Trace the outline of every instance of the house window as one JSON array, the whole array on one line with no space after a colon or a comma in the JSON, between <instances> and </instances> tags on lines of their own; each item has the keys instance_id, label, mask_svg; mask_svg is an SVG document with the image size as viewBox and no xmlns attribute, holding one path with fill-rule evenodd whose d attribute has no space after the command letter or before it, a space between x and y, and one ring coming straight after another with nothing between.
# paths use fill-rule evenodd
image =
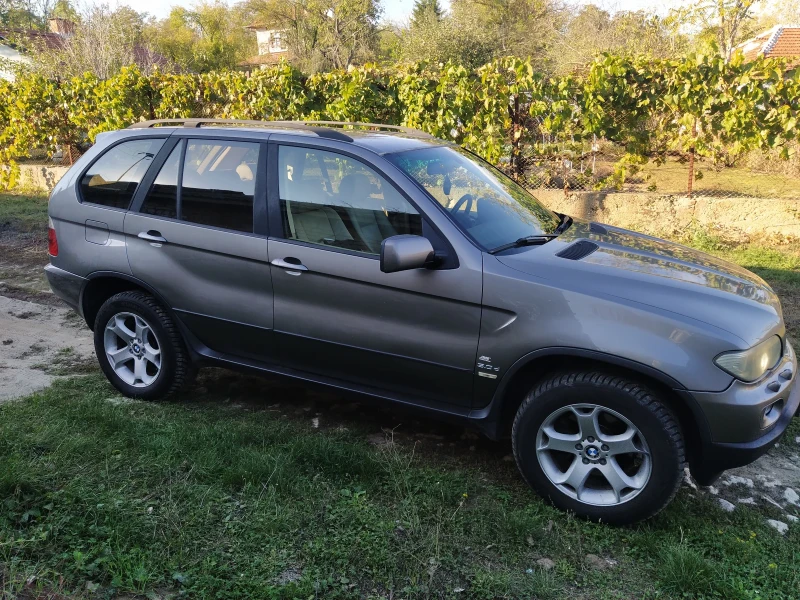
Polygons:
<instances>
[{"instance_id":1,"label":"house window","mask_svg":"<svg viewBox=\"0 0 800 600\"><path fill-rule=\"evenodd\" d=\"M274 52L284 50L282 37L281 32L277 31L275 32L271 32L269 36L269 43L270 51Z\"/></svg>"}]
</instances>

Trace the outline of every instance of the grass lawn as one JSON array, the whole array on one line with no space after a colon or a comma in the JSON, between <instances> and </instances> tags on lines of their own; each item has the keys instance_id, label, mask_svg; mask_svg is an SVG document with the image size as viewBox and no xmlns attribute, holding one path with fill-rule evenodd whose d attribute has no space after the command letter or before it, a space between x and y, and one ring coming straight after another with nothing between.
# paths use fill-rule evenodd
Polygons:
<instances>
[{"instance_id":1,"label":"grass lawn","mask_svg":"<svg viewBox=\"0 0 800 600\"><path fill-rule=\"evenodd\" d=\"M699 194L712 192L716 195L724 195L771 198L800 198L800 179L777 174L760 173L741 168L727 168L716 171L711 163L697 162L695 168L703 175L694 181L693 188ZM650 186L655 185L655 193L676 194L686 194L688 180L688 164L669 159L665 164L659 165L649 163L643 167L643 174L650 177L643 178L643 183L636 185L644 191ZM637 180L642 177L634 176Z\"/></svg>"},{"instance_id":2,"label":"grass lawn","mask_svg":"<svg viewBox=\"0 0 800 600\"><path fill-rule=\"evenodd\" d=\"M12 228L18 231L31 231L42 230L47 231L47 196L43 194L39 195L29 195L13 193L0 193L0 232L7 228Z\"/></svg>"},{"instance_id":3,"label":"grass lawn","mask_svg":"<svg viewBox=\"0 0 800 600\"><path fill-rule=\"evenodd\" d=\"M785 538L766 528L758 511L722 512L712 501L684 489L669 509L648 523L632 528L615 528L577 521L552 509L510 475L513 465L492 470L471 464L469 456L449 458L415 454L413 445L368 444L368 432L355 417L343 428L314 428L308 419L289 417L268 409L275 397L242 408L224 386L203 395L200 403L188 397L165 403L129 402L120 398L99 374L60 382L27 400L0 405L0 562L4 567L3 590L12 598L30 581L29 593L38 587L68 595L105 596L113 593L186 593L189 597L306 598L643 598L668 597L796 598L800 583L800 528L793 527ZM550 558L555 566L548 571L536 564L539 558ZM598 556L605 569L587 563L589 553Z\"/></svg>"},{"instance_id":4,"label":"grass lawn","mask_svg":"<svg viewBox=\"0 0 800 600\"><path fill-rule=\"evenodd\" d=\"M86 376L64 380L25 400L0 405L0 598L174 596L196 598L540 598L610 599L669 598L797 599L800 595L800 526L794 523L784 538L765 525L769 506L724 513L711 496L683 488L671 506L652 521L633 527L615 528L579 521L555 510L525 487L508 458L509 447L451 432L450 436L425 435L426 423L403 417L395 442L378 431L387 418L370 407L337 412L342 400L330 395L311 407L304 387L209 370L188 394L164 403L131 402L119 396L95 369ZM787 323L795 339L800 338L800 256L796 250L758 246L738 247L698 231L682 241L753 269L773 285L782 297ZM0 195L0 227L42 231L46 198ZM797 418L790 429L790 439L800 434Z\"/></svg>"}]
</instances>

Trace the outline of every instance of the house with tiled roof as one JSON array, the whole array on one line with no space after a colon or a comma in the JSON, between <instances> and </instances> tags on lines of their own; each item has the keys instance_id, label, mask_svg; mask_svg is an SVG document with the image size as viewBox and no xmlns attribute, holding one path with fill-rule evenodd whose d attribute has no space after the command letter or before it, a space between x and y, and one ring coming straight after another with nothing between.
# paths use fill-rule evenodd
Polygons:
<instances>
[{"instance_id":1,"label":"house with tiled roof","mask_svg":"<svg viewBox=\"0 0 800 600\"><path fill-rule=\"evenodd\" d=\"M277 64L280 60L289 58L289 51L284 32L263 24L255 23L246 27L248 29L255 32L257 40L258 54L249 58L238 65L245 68L259 68Z\"/></svg>"},{"instance_id":2,"label":"house with tiled roof","mask_svg":"<svg viewBox=\"0 0 800 600\"><path fill-rule=\"evenodd\" d=\"M62 48L74 34L77 26L74 22L60 18L51 18L48 22L48 31L43 31L19 29L0 29L0 57L12 63L31 63L30 53L40 50L57 50ZM167 68L170 64L167 58L144 47L138 45L133 48L133 62L140 66L156 66L160 68ZM0 63L0 78L13 80L14 74Z\"/></svg>"},{"instance_id":3,"label":"house with tiled roof","mask_svg":"<svg viewBox=\"0 0 800 600\"><path fill-rule=\"evenodd\" d=\"M13 66L15 64L25 64L30 63L30 58L24 54L18 46L14 42L3 37L3 32L0 32L0 79L14 81L15 77Z\"/></svg>"},{"instance_id":4,"label":"house with tiled roof","mask_svg":"<svg viewBox=\"0 0 800 600\"><path fill-rule=\"evenodd\" d=\"M19 63L24 64L32 62L24 47L55 49L61 47L65 40L74 33L75 24L65 19L53 18L48 21L49 31L42 31L18 29L0 29L0 58L4 59L10 63ZM14 81L14 73L8 68L2 68L8 65L0 65L0 78Z\"/></svg>"},{"instance_id":5,"label":"house with tiled roof","mask_svg":"<svg viewBox=\"0 0 800 600\"><path fill-rule=\"evenodd\" d=\"M743 52L746 60L753 60L760 56L788 59L789 69L800 66L800 25L778 25L741 44L736 48Z\"/></svg>"}]
</instances>

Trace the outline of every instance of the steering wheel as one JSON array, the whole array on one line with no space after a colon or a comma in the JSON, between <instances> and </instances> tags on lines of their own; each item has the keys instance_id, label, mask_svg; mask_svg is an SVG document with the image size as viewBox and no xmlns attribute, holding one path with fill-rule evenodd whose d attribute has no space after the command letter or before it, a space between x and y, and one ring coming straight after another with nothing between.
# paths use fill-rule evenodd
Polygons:
<instances>
[{"instance_id":1,"label":"steering wheel","mask_svg":"<svg viewBox=\"0 0 800 600\"><path fill-rule=\"evenodd\" d=\"M469 193L466 193L459 199L453 207L449 209L452 214L457 213L462 206L467 202L469 202L469 205L466 210L466 213L469 213L472 209L475 202L475 199L473 195Z\"/></svg>"}]
</instances>

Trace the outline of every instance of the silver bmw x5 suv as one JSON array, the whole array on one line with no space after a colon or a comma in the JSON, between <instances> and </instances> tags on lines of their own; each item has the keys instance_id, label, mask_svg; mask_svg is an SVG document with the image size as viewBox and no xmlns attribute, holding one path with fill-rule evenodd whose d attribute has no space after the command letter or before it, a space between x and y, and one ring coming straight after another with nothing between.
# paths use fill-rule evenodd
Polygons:
<instances>
[{"instance_id":1,"label":"silver bmw x5 suv","mask_svg":"<svg viewBox=\"0 0 800 600\"><path fill-rule=\"evenodd\" d=\"M666 506L677 492L686 462L700 484L710 484L723 470L751 462L775 444L798 409L797 360L787 337L778 298L763 280L744 269L689 248L625 230L553 213L496 169L457 146L416 131L377 125L346 127L333 124L188 120L147 122L103 135L55 187L50 200L50 265L45 268L53 291L81 314L94 333L97 358L109 381L126 396L157 400L184 387L199 367L211 365L284 375L472 424L493 440L510 436L522 476L544 498L583 517L621 524L650 517Z\"/></svg>"}]
</instances>

